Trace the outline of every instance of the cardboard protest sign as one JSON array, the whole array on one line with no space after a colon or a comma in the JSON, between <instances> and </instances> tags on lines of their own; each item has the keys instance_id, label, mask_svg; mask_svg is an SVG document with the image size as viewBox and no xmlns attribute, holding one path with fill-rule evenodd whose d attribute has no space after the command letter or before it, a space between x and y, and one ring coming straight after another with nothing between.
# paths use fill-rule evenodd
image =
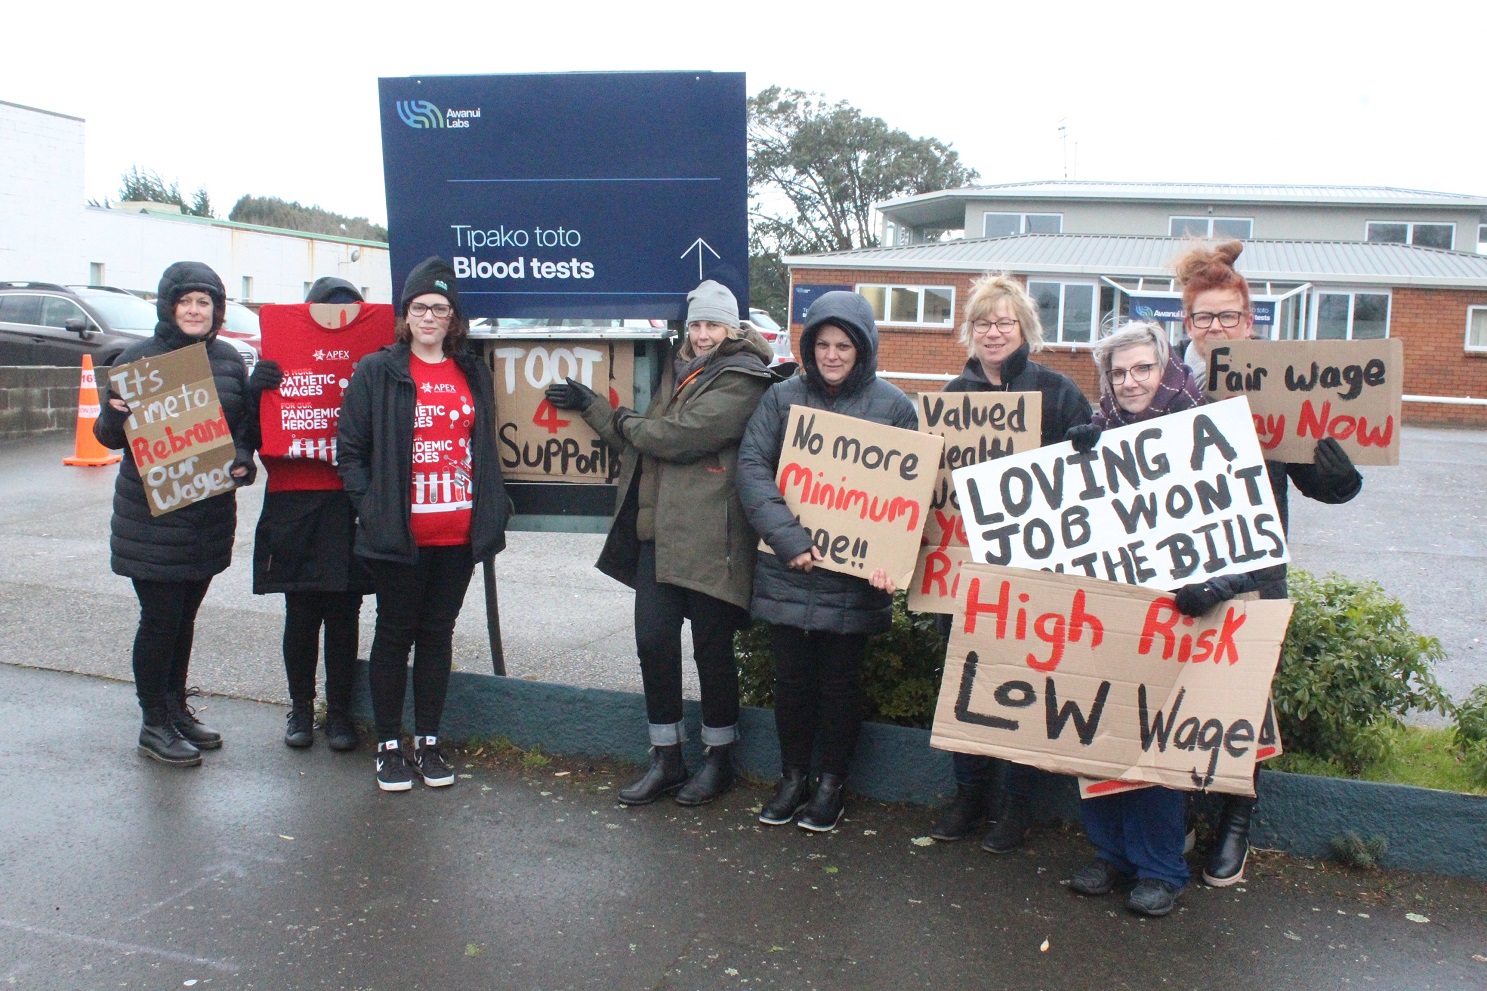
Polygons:
<instances>
[{"instance_id":1,"label":"cardboard protest sign","mask_svg":"<svg viewBox=\"0 0 1487 991\"><path fill-rule=\"evenodd\" d=\"M1268 700L1256 742L1255 759L1257 763L1280 756L1284 751L1275 721L1273 702ZM1078 780L1079 796L1083 799L1153 787L1150 783L1132 781L1095 779L1081 776Z\"/></svg>"},{"instance_id":2,"label":"cardboard protest sign","mask_svg":"<svg viewBox=\"0 0 1487 991\"><path fill-rule=\"evenodd\" d=\"M1284 462L1313 463L1318 440L1336 438L1356 465L1398 465L1403 380L1403 344L1397 339L1364 341L1295 341L1275 342L1251 340L1214 342L1210 350L1204 391L1217 400L1243 395L1249 401L1256 431L1267 458Z\"/></svg>"},{"instance_id":3,"label":"cardboard protest sign","mask_svg":"<svg viewBox=\"0 0 1487 991\"><path fill-rule=\"evenodd\" d=\"M931 511L923 533L923 544L941 545L943 532L957 530L955 521L960 512L951 475L953 469L1036 448L1041 444L1041 393L914 393L910 397L917 407L920 432L946 437L931 502ZM965 544L964 533L957 533L956 542Z\"/></svg>"},{"instance_id":4,"label":"cardboard protest sign","mask_svg":"<svg viewBox=\"0 0 1487 991\"><path fill-rule=\"evenodd\" d=\"M968 547L947 540L939 546L923 545L919 548L918 562L907 590L907 607L910 611L924 613L953 613L960 588L961 568L973 560Z\"/></svg>"},{"instance_id":5,"label":"cardboard protest sign","mask_svg":"<svg viewBox=\"0 0 1487 991\"><path fill-rule=\"evenodd\" d=\"M129 406L131 414L125 425L129 448L138 469L152 516L160 516L235 488L230 472L237 450L215 387L205 344L197 344L109 369L108 378L114 394Z\"/></svg>"},{"instance_id":6,"label":"cardboard protest sign","mask_svg":"<svg viewBox=\"0 0 1487 991\"><path fill-rule=\"evenodd\" d=\"M994 567L966 564L930 743L937 748L1000 757L1059 773L1252 795L1259 730L1293 604L1286 600L1230 600L1198 619L1181 616L1171 595L1085 577Z\"/></svg>"},{"instance_id":7,"label":"cardboard protest sign","mask_svg":"<svg viewBox=\"0 0 1487 991\"><path fill-rule=\"evenodd\" d=\"M972 558L983 563L1073 573L1164 590L1226 574L1243 573L1288 562L1289 553L1247 404L1241 397L1104 432L1094 450L1081 455L1067 442L953 471Z\"/></svg>"},{"instance_id":8,"label":"cardboard protest sign","mask_svg":"<svg viewBox=\"0 0 1487 991\"><path fill-rule=\"evenodd\" d=\"M495 384L498 446L504 477L509 480L612 483L619 475L619 459L577 412L554 409L545 399L546 386L570 377L608 398L611 406L634 406L634 343L628 341L574 340L502 343L490 350Z\"/></svg>"},{"instance_id":9,"label":"cardboard protest sign","mask_svg":"<svg viewBox=\"0 0 1487 991\"><path fill-rule=\"evenodd\" d=\"M934 436L802 406L791 406L776 481L788 506L796 513L824 558L814 566L865 578L882 567L899 588L907 585L914 567L944 439Z\"/></svg>"}]
</instances>

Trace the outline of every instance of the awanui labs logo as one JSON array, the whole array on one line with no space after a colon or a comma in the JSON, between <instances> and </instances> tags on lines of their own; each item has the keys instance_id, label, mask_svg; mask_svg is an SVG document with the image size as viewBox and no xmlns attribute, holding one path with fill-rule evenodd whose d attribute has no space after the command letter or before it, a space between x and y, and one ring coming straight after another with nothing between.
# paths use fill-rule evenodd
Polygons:
<instances>
[{"instance_id":1,"label":"awanui labs logo","mask_svg":"<svg viewBox=\"0 0 1487 991\"><path fill-rule=\"evenodd\" d=\"M417 129L470 128L472 120L480 118L481 112L479 108L442 110L431 102L420 100L411 101L396 101L396 109L401 120L408 126Z\"/></svg>"}]
</instances>

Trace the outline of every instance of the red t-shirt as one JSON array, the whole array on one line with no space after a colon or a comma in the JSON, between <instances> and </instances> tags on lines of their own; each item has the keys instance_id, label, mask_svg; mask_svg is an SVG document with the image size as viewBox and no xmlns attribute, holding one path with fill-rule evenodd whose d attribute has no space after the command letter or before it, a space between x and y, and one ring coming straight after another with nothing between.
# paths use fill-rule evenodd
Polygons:
<instances>
[{"instance_id":1,"label":"red t-shirt","mask_svg":"<svg viewBox=\"0 0 1487 991\"><path fill-rule=\"evenodd\" d=\"M269 474L268 491L333 490L342 488L335 466L337 424L343 395L357 360L394 341L395 310L389 304L360 304L354 319L335 329L323 327L310 314L309 304L265 306L259 311L263 357L279 362L285 376L279 389L263 393L260 405L262 436L260 454Z\"/></svg>"},{"instance_id":2,"label":"red t-shirt","mask_svg":"<svg viewBox=\"0 0 1487 991\"><path fill-rule=\"evenodd\" d=\"M411 528L417 546L457 546L469 542L473 490L470 441L475 419L472 395L464 374L452 359L432 364L410 354L410 369L417 396L413 437Z\"/></svg>"}]
</instances>

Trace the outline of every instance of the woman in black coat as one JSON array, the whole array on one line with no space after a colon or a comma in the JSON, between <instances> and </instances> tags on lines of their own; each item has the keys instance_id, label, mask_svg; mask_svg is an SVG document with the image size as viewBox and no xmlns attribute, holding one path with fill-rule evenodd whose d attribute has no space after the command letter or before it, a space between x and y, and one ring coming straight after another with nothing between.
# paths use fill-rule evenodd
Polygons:
<instances>
[{"instance_id":1,"label":"woman in black coat","mask_svg":"<svg viewBox=\"0 0 1487 991\"><path fill-rule=\"evenodd\" d=\"M989 275L975 282L959 337L969 356L962 373L945 386L945 392L1037 392L1041 394L1041 445L1063 442L1071 430L1091 423L1091 406L1077 385L1066 376L1030 360L1030 354L1044 349L1044 339L1037 307L1020 282L1004 275ZM996 822L983 841L983 849L995 853L1008 853L1024 841L1031 821L1031 797L1040 772L1033 768L980 755L951 753L957 789L955 797L930 830L933 839L949 842L967 837L987 819L992 803L992 785L997 764L1002 763L1005 800ZM948 643L950 616L938 617L942 636Z\"/></svg>"},{"instance_id":2,"label":"woman in black coat","mask_svg":"<svg viewBox=\"0 0 1487 991\"><path fill-rule=\"evenodd\" d=\"M95 436L106 447L124 452L115 486L110 542L112 571L132 580L142 610L133 646L133 671L143 722L138 744L140 754L173 766L199 766L202 750L220 748L223 737L200 722L185 701L196 614L214 576L229 567L236 528L235 490L231 489L159 516L151 515L144 484L124 430L131 413L129 405L106 384ZM229 473L237 486L253 482L256 426L248 398L247 371L237 350L217 337L225 317L226 290L216 272L200 262L176 262L162 274L156 303L158 319L154 335L124 350L113 363L119 365L205 343L216 390L237 451Z\"/></svg>"},{"instance_id":3,"label":"woman in black coat","mask_svg":"<svg viewBox=\"0 0 1487 991\"><path fill-rule=\"evenodd\" d=\"M433 256L411 270L402 292L396 343L360 360L345 395L338 427L338 469L358 519L354 550L371 569L377 597L377 621L370 659L370 683L377 736L376 781L382 791L409 791L414 773L433 788L453 784L454 773L437 742L452 663L453 630L476 563L489 560L504 547L510 504L505 492L495 440L493 381L488 365L465 348L469 324L461 312L453 269L441 259ZM400 746L409 652L413 651L414 752L411 763Z\"/></svg>"}]
</instances>

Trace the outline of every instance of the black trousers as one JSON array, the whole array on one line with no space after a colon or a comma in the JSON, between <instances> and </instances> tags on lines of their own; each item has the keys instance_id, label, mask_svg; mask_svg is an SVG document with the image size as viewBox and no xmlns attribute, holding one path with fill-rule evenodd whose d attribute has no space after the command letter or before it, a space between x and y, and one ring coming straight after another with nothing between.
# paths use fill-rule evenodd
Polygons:
<instances>
[{"instance_id":1,"label":"black trousers","mask_svg":"<svg viewBox=\"0 0 1487 991\"><path fill-rule=\"evenodd\" d=\"M370 559L366 562L372 571L377 601L377 619L370 659L370 686L378 741L388 741L400 738L407 681L408 656L413 651L413 693L416 736L437 735L442 716L452 663L452 640L455 624L473 573L473 560L469 544L453 547L421 547L415 564L407 565Z\"/></svg>"},{"instance_id":2,"label":"black trousers","mask_svg":"<svg viewBox=\"0 0 1487 991\"><path fill-rule=\"evenodd\" d=\"M184 697L194 637L194 620L212 580L208 578L200 581L162 582L133 579L133 585L142 610L133 646L132 662L138 699L147 716L162 717L167 694Z\"/></svg>"},{"instance_id":3,"label":"black trousers","mask_svg":"<svg viewBox=\"0 0 1487 991\"><path fill-rule=\"evenodd\" d=\"M821 771L846 776L862 720L861 675L868 634L841 634L770 625L770 640L775 660L775 716L783 766L809 769L813 750L819 749Z\"/></svg>"},{"instance_id":4,"label":"black trousers","mask_svg":"<svg viewBox=\"0 0 1487 991\"><path fill-rule=\"evenodd\" d=\"M353 691L353 672L358 649L359 615L363 596L359 593L327 591L285 592L285 623L283 637L283 655L291 699L297 703L312 703L316 696L316 671L322 627L324 632L324 656L327 711L338 713L349 713Z\"/></svg>"},{"instance_id":5,"label":"black trousers","mask_svg":"<svg viewBox=\"0 0 1487 991\"><path fill-rule=\"evenodd\" d=\"M739 683L733 641L734 632L747 621L747 613L739 607L700 592L656 581L655 542L642 542L637 568L634 624L649 724L655 728L676 726L683 720L683 693L681 631L684 619L691 619L693 653L698 672L704 728L704 744L730 743L739 717ZM708 739L707 729L728 729L727 738Z\"/></svg>"}]
</instances>

